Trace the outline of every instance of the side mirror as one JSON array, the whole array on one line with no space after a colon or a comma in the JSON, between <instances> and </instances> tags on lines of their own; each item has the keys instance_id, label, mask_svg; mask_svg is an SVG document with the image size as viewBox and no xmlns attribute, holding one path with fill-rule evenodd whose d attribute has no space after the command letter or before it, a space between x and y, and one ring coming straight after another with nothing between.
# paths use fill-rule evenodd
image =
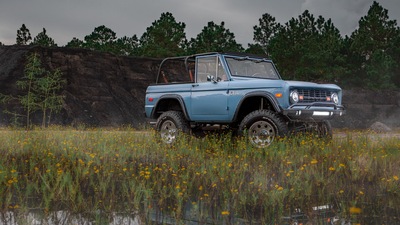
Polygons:
<instances>
[{"instance_id":1,"label":"side mirror","mask_svg":"<svg viewBox=\"0 0 400 225\"><path fill-rule=\"evenodd\" d=\"M214 76L210 75L207 75L207 81L215 83L217 83L217 81L216 81Z\"/></svg>"}]
</instances>

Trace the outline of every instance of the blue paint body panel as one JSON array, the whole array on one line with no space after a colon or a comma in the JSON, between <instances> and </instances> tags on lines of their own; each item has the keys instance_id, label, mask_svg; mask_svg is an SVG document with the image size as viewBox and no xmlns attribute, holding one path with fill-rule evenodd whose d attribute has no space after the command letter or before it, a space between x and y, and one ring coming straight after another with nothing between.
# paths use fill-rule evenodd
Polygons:
<instances>
[{"instance_id":1,"label":"blue paint body panel","mask_svg":"<svg viewBox=\"0 0 400 225\"><path fill-rule=\"evenodd\" d=\"M150 85L146 90L145 109L146 117L155 119L171 105L180 108L184 113L188 121L202 123L224 123L228 124L234 121L241 105L247 98L257 96L263 97L270 102L274 110L291 120L325 120L344 113L344 108L341 104L342 98L342 89L335 84L318 84L310 82L294 81L286 81L282 80L272 61L261 58L215 53L202 54L179 58L170 58L184 61L191 81L184 83L170 83ZM294 103L290 101L291 92L297 92L300 98L299 102ZM337 102L333 102L333 93L339 97ZM194 65L194 75L189 65ZM165 75L160 65L160 74ZM189 77L185 73L181 75ZM163 79L157 78L158 82Z\"/></svg>"}]
</instances>

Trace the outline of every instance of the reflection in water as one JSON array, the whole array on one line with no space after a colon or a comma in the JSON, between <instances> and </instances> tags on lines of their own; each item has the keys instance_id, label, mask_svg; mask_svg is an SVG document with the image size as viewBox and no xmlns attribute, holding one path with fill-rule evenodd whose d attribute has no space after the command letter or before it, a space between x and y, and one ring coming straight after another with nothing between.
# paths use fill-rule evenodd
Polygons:
<instances>
[{"instance_id":1,"label":"reflection in water","mask_svg":"<svg viewBox=\"0 0 400 225\"><path fill-rule=\"evenodd\" d=\"M245 219L239 218L234 215L225 215L221 212L217 212L205 204L196 204L186 203L180 217L175 218L173 213L164 212L157 207L153 207L145 212L137 213L109 213L101 210L91 213L72 213L67 210L62 210L50 212L46 212L42 209L33 209L26 211L20 209L4 212L0 212L0 225L68 225L72 224L83 225L136 225L159 224L174 224L197 225L226 224L245 225L251 224L256 225L265 224L266 221L260 221L255 218L249 218ZM316 224L343 225L358 224L359 221L368 221L372 224L400 224L396 212L391 212L392 216L377 217L373 215L366 217L358 217L356 214L362 209L354 208L350 208L349 212L354 215L344 218L339 216L340 212L331 205L323 205L321 206L312 207L311 217L307 212L303 212L299 209L295 209L291 215L284 216L277 220L281 224L287 225L300 224Z\"/></svg>"},{"instance_id":2,"label":"reflection in water","mask_svg":"<svg viewBox=\"0 0 400 225\"><path fill-rule=\"evenodd\" d=\"M61 211L50 212L46 214L41 210L31 210L26 213L20 213L12 211L5 212L0 214L0 225L41 225L45 224L50 225L68 225L72 224L87 225L101 224L114 225L142 225L138 216L132 215L113 213L109 215L100 212L92 214L86 216L82 214L73 214L68 211L60 210Z\"/></svg>"},{"instance_id":3,"label":"reflection in water","mask_svg":"<svg viewBox=\"0 0 400 225\"><path fill-rule=\"evenodd\" d=\"M126 213L109 213L99 210L93 213L72 213L66 210L61 210L47 213L43 210L30 210L27 212L19 212L23 210L17 210L0 213L0 225L40 225L44 224L51 225L68 225L72 224L87 225L136 225L159 224L174 224L197 225L222 224L230 224L245 225L249 224L258 225L264 224L256 219L252 220L238 218L232 215L227 215L223 216L223 213L216 212L204 204L194 205L188 202L183 209L182 216L179 221L174 218L173 214L163 212L159 208L155 207L143 214L134 213L130 214ZM282 218L281 224L294 224L307 221L304 215L299 210L296 215L292 215ZM326 219L333 216L330 212L329 206L318 213L323 216L317 220L327 222ZM329 223L332 224L340 224L338 223ZM334 222L332 219L330 222Z\"/></svg>"}]
</instances>

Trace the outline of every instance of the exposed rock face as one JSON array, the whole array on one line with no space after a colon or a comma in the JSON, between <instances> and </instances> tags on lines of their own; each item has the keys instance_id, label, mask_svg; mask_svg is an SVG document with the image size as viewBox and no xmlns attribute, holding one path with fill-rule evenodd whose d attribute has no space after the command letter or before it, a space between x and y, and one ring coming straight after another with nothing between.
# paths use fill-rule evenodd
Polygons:
<instances>
[{"instance_id":1,"label":"exposed rock face","mask_svg":"<svg viewBox=\"0 0 400 225\"><path fill-rule=\"evenodd\" d=\"M11 94L15 96L21 94L14 83L23 75L27 54L36 51L42 59L43 65L48 71L60 68L67 83L62 93L64 97L63 111L52 118L53 123L64 125L113 126L129 125L138 128L145 124L144 109L145 90L148 85L155 82L157 70L161 59L155 59L117 56L110 54L81 49L57 48L46 48L27 46L0 46L0 92L4 94ZM332 122L334 127L363 129L371 126L374 122L379 121L386 124L390 127L400 127L400 92L377 92L361 90L345 90L343 96L343 103L346 108L346 115ZM12 104L5 106L0 104L0 125L8 125L13 118L9 115L3 113L4 108L16 110L23 115L23 110L14 108ZM41 123L41 114L33 115L33 122L37 124Z\"/></svg>"},{"instance_id":2,"label":"exposed rock face","mask_svg":"<svg viewBox=\"0 0 400 225\"><path fill-rule=\"evenodd\" d=\"M15 83L23 74L27 55L34 51L39 53L45 68L49 70L60 68L67 83L62 93L64 97L63 111L51 120L58 124L67 125L112 126L130 125L139 128L144 122L144 106L145 90L148 84L154 83L156 71L161 60L129 57L121 57L109 54L80 49L58 48L46 48L23 46L2 46L0 50L0 93L18 95L19 93ZM12 118L2 112L4 108L0 107L1 124L7 124ZM42 119L37 115L32 118L37 124Z\"/></svg>"}]
</instances>

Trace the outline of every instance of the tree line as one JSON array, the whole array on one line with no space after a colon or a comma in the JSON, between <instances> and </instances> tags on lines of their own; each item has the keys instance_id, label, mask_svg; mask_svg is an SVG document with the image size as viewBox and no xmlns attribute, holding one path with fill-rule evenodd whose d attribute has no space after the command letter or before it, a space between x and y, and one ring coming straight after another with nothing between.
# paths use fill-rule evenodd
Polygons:
<instances>
[{"instance_id":1,"label":"tree line","mask_svg":"<svg viewBox=\"0 0 400 225\"><path fill-rule=\"evenodd\" d=\"M113 53L119 55L150 57L158 58L216 51L223 52L243 52L265 56L274 60L283 78L290 79L337 83L345 87L357 87L373 89L400 89L400 30L396 20L389 20L388 11L374 0L366 15L359 20L359 26L351 35L343 37L330 19L326 20L323 16L316 17L306 10L296 18L293 18L284 24L278 23L274 17L267 13L263 14L258 24L253 27L253 43L248 45L246 49L235 40L235 35L226 27L224 22L219 23L209 22L195 38L187 39L185 32L186 23L176 21L172 13L165 12L147 28L140 38L136 35L118 38L114 31L103 25L95 28L93 32L81 40L75 37L64 46L72 48L83 48ZM33 40L27 27L23 24L17 32L16 45L23 45L31 44L45 46L57 46L53 39L46 34L45 27Z\"/></svg>"}]
</instances>

